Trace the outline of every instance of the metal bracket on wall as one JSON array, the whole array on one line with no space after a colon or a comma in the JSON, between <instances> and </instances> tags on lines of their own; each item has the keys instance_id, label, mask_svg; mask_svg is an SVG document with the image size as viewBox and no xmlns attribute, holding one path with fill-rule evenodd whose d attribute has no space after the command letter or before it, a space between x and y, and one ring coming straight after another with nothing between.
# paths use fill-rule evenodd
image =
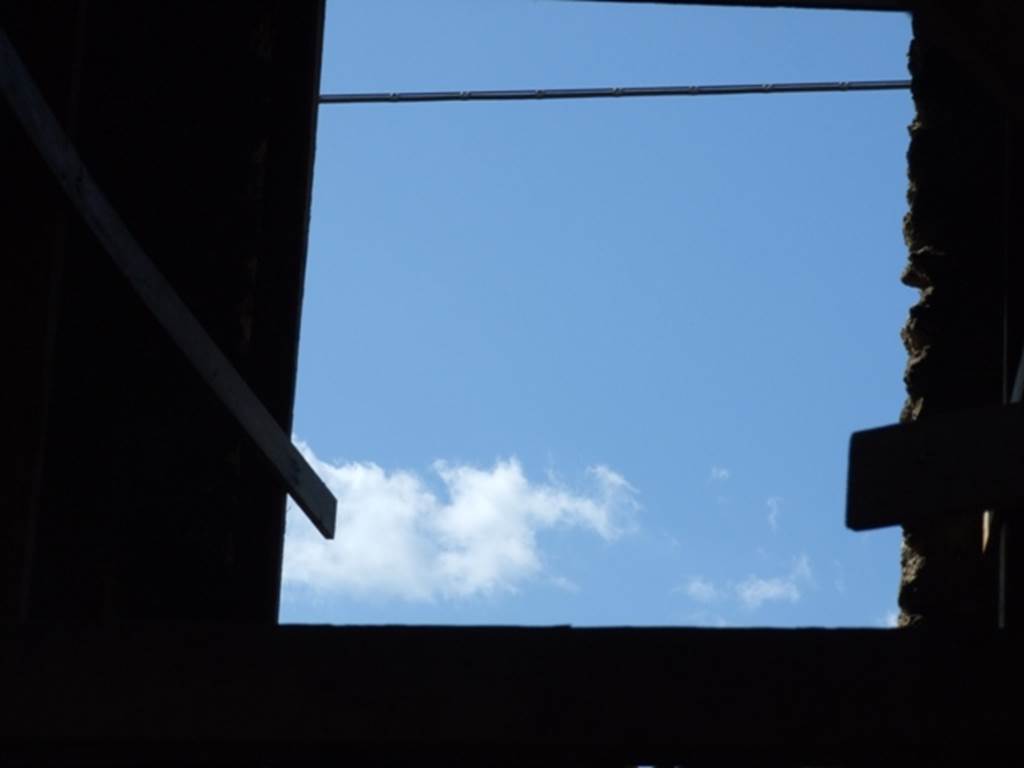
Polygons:
<instances>
[{"instance_id":1,"label":"metal bracket on wall","mask_svg":"<svg viewBox=\"0 0 1024 768\"><path fill-rule=\"evenodd\" d=\"M859 531L891 526L924 523L946 514L978 514L984 509L1014 509L1024 505L1024 453L1020 446L1024 433L1024 404L1012 404L964 410L919 421L855 432L850 440L846 519L847 528Z\"/></svg>"},{"instance_id":2,"label":"metal bracket on wall","mask_svg":"<svg viewBox=\"0 0 1024 768\"><path fill-rule=\"evenodd\" d=\"M1017 580L1010 552L1010 519L1024 507L1024 350L1005 405L963 410L920 421L855 432L850 440L846 514L846 527L858 531L898 525L919 524L943 515L978 514L985 510L995 510L993 527L998 531L997 626L1008 627L1011 594L1017 591L1010 585Z\"/></svg>"},{"instance_id":3,"label":"metal bracket on wall","mask_svg":"<svg viewBox=\"0 0 1024 768\"><path fill-rule=\"evenodd\" d=\"M336 516L336 499L266 408L142 248L85 167L75 147L64 132L4 30L0 28L0 86L15 115L78 212L149 311L214 394L269 461L289 493L325 538L334 538Z\"/></svg>"},{"instance_id":4,"label":"metal bracket on wall","mask_svg":"<svg viewBox=\"0 0 1024 768\"><path fill-rule=\"evenodd\" d=\"M925 420L855 432L850 439L846 527L859 531L929 520L937 514L976 513L982 509L1021 507L1024 502L1024 454L1020 444L1024 435L1024 355L1023 349L1006 405L960 410Z\"/></svg>"}]
</instances>

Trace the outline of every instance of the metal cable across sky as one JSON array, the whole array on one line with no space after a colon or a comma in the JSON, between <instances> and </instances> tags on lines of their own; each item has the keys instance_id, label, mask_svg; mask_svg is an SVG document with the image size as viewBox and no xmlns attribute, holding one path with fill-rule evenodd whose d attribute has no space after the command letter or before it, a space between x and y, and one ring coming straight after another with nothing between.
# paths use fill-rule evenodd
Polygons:
<instances>
[{"instance_id":1,"label":"metal cable across sky","mask_svg":"<svg viewBox=\"0 0 1024 768\"><path fill-rule=\"evenodd\" d=\"M828 93L907 90L911 85L911 80L872 80L868 81L849 81L715 85L533 89L391 92L363 93L323 93L319 100L321 104L361 104L549 100L652 97L715 96L800 93Z\"/></svg>"}]
</instances>

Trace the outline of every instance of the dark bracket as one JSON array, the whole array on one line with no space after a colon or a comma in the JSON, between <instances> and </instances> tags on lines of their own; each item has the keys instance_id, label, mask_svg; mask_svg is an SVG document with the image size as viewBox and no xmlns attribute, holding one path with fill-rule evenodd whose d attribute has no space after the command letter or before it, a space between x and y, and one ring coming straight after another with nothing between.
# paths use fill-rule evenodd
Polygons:
<instances>
[{"instance_id":1,"label":"dark bracket","mask_svg":"<svg viewBox=\"0 0 1024 768\"><path fill-rule=\"evenodd\" d=\"M1024 503L1024 404L965 410L917 422L890 426L853 433L850 444L846 521L847 527L857 531L924 522L946 514L978 513L990 509L1012 509Z\"/></svg>"}]
</instances>

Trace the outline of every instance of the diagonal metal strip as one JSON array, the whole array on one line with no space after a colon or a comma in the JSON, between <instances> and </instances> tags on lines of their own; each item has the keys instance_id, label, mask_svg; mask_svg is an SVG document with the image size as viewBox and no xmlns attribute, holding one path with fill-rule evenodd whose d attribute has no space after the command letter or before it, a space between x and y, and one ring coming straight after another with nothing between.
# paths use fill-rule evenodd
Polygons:
<instances>
[{"instance_id":1,"label":"diagonal metal strip","mask_svg":"<svg viewBox=\"0 0 1024 768\"><path fill-rule=\"evenodd\" d=\"M0 28L0 86L19 121L75 207L139 297L203 380L265 456L284 483L289 493L325 538L334 538L337 501L257 396L212 339L139 244L86 169L74 146L62 129L4 31Z\"/></svg>"}]
</instances>

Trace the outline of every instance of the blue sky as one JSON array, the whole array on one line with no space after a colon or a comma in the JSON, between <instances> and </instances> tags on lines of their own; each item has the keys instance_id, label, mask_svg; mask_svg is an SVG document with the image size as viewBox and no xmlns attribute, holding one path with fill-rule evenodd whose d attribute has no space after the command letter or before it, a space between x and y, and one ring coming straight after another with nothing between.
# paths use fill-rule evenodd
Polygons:
<instances>
[{"instance_id":1,"label":"blue sky","mask_svg":"<svg viewBox=\"0 0 1024 768\"><path fill-rule=\"evenodd\" d=\"M852 431L895 421L903 399L904 353L897 334L915 295L900 284L909 93L882 93L468 104L321 107L294 432L340 500L338 540L326 544L299 514L289 513L281 618L283 622L664 625L881 626L895 611L900 537L894 531L854 534L843 529L847 441ZM702 84L904 78L910 26L906 15L498 0L328 0L323 92Z\"/></svg>"}]
</instances>

